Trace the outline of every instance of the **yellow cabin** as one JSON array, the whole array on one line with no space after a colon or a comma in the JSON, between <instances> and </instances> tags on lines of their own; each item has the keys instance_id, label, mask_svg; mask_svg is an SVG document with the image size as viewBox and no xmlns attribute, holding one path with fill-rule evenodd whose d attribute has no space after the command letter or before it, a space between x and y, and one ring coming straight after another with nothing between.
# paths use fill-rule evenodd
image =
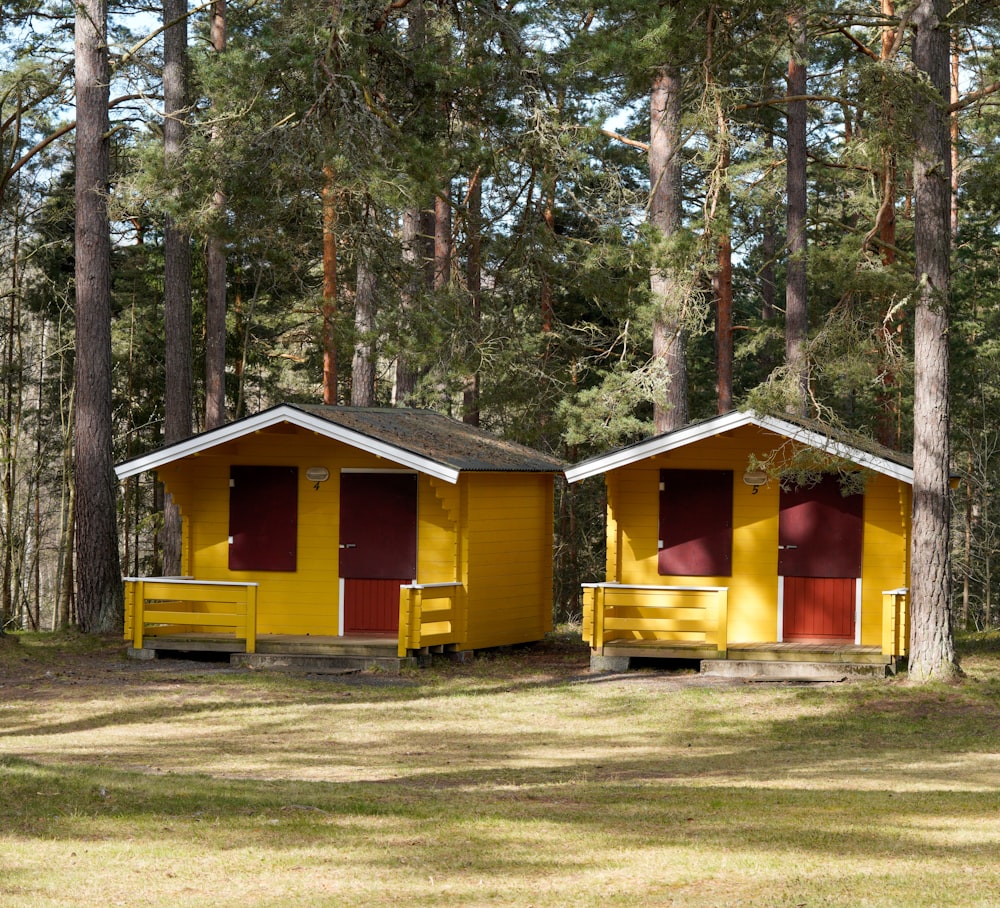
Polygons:
<instances>
[{"instance_id":1,"label":"yellow cabin","mask_svg":"<svg viewBox=\"0 0 1000 908\"><path fill-rule=\"evenodd\" d=\"M157 650L217 650L235 653L235 659L276 666L398 666L401 658L429 652L459 652L539 640L551 628L553 484L561 462L427 410L282 405L124 463L116 469L119 480L154 469L182 514L182 578L126 578L126 635L136 656L154 656Z\"/></svg>"},{"instance_id":2,"label":"yellow cabin","mask_svg":"<svg viewBox=\"0 0 1000 908\"><path fill-rule=\"evenodd\" d=\"M912 469L903 456L867 444L864 449L815 427L746 412L733 412L585 461L565 471L569 483L604 474L607 492L607 579L584 585L584 636L590 644L594 669L625 670L635 658L701 659L702 670L721 674L819 677L891 670L905 653Z\"/></svg>"}]
</instances>

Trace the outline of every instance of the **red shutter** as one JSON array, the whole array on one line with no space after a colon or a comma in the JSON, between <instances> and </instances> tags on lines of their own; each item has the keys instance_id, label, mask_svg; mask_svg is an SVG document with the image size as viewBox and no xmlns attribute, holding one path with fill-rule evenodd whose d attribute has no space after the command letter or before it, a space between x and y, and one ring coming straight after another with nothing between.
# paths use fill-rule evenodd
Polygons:
<instances>
[{"instance_id":1,"label":"red shutter","mask_svg":"<svg viewBox=\"0 0 1000 908\"><path fill-rule=\"evenodd\" d=\"M297 558L297 524L298 470L294 467L250 466L231 466L230 470L229 553L229 570L264 571L295 571Z\"/></svg>"},{"instance_id":2,"label":"red shutter","mask_svg":"<svg viewBox=\"0 0 1000 908\"><path fill-rule=\"evenodd\" d=\"M660 475L659 542L658 569L659 575L698 576L732 576L732 540L733 472L728 470L661 470Z\"/></svg>"}]
</instances>

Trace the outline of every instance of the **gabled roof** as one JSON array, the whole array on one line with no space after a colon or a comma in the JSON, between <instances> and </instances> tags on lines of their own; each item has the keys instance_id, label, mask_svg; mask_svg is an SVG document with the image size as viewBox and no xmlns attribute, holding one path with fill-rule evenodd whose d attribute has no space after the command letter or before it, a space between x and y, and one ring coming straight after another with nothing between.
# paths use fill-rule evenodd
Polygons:
<instances>
[{"instance_id":1,"label":"gabled roof","mask_svg":"<svg viewBox=\"0 0 1000 908\"><path fill-rule=\"evenodd\" d=\"M483 431L428 410L298 405L280 405L125 462L116 468L118 478L123 479L148 470L154 470L172 462L283 423L299 427L383 458L393 463L455 484L461 472L562 472L564 465L559 461L525 446L499 439Z\"/></svg>"},{"instance_id":2,"label":"gabled roof","mask_svg":"<svg viewBox=\"0 0 1000 908\"><path fill-rule=\"evenodd\" d=\"M847 436L814 422L798 422L786 419L760 415L750 410L736 411L690 425L586 460L567 469L566 478L571 483L610 471L745 426L753 426L817 449L878 473L912 484L913 480L912 464L906 456L892 451L867 440Z\"/></svg>"}]
</instances>

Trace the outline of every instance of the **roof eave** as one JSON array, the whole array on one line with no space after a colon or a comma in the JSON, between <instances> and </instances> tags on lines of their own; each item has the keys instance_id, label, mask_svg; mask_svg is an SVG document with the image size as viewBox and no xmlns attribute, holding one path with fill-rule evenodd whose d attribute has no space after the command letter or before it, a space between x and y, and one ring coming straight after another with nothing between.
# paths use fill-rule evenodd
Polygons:
<instances>
[{"instance_id":1,"label":"roof eave","mask_svg":"<svg viewBox=\"0 0 1000 908\"><path fill-rule=\"evenodd\" d=\"M582 462L567 469L565 475L569 483L580 481L747 425L753 425L850 461L873 471L912 485L913 469L835 440L821 434L778 418L758 415L752 411L735 411L708 421L692 425Z\"/></svg>"},{"instance_id":2,"label":"roof eave","mask_svg":"<svg viewBox=\"0 0 1000 908\"><path fill-rule=\"evenodd\" d=\"M149 470L155 470L183 458L205 452L220 445L282 423L288 423L377 456L402 466L453 484L457 483L461 471L449 465L430 459L315 416L290 405L280 405L255 415L120 464L115 471L119 481Z\"/></svg>"}]
</instances>

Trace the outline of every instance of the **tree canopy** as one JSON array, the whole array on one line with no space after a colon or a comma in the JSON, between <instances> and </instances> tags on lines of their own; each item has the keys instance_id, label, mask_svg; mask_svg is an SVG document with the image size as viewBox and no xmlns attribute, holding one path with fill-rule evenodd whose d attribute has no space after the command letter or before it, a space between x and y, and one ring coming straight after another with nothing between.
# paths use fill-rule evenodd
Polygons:
<instances>
[{"instance_id":1,"label":"tree canopy","mask_svg":"<svg viewBox=\"0 0 1000 908\"><path fill-rule=\"evenodd\" d=\"M110 407L115 459L161 445L168 400L180 401L194 431L284 400L429 406L572 460L735 405L820 417L908 452L914 442L914 394L934 379L915 342L926 314L947 314L953 380L939 434L951 444L944 463L964 475L947 553L958 581L944 599L965 626L993 626L993 487L997 474L995 334L997 199L997 12L994 4L864 1L607 0L602 3L409 0L216 0L211 4L110 5L109 30ZM80 313L69 217L81 95L66 34L73 10L41 0L4 3L0 29L0 242L3 248L0 366L3 375L2 604L4 624L56 624L73 619L71 423L74 400L72 341ZM164 306L175 285L163 275L178 242L190 253L191 336L189 397L172 398L166 386ZM130 480L116 511L127 572L155 569L163 556L157 488ZM948 287L927 296L925 159L933 119L952 175L934 205ZM594 529L568 517L562 530L561 610L574 611L576 582L596 563ZM163 77L177 71L176 35L186 44L184 84ZM928 70L922 42L930 29L938 41L936 69ZM186 418L174 416L171 438L187 431ZM596 506L581 496L562 511Z\"/></svg>"}]
</instances>

